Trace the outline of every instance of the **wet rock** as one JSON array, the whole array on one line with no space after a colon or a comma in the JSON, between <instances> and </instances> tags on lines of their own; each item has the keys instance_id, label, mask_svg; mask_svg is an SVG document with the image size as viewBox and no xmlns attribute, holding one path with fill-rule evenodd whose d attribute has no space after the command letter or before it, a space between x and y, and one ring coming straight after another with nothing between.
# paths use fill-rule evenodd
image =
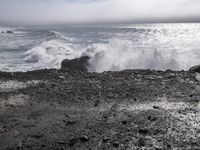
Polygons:
<instances>
[{"instance_id":1,"label":"wet rock","mask_svg":"<svg viewBox=\"0 0 200 150\"><path fill-rule=\"evenodd\" d=\"M7 34L11 34L15 32L12 31L6 31Z\"/></svg>"},{"instance_id":2,"label":"wet rock","mask_svg":"<svg viewBox=\"0 0 200 150\"><path fill-rule=\"evenodd\" d=\"M200 65L196 65L198 66L191 67L189 70L189 72L196 72L200 73Z\"/></svg>"},{"instance_id":3,"label":"wet rock","mask_svg":"<svg viewBox=\"0 0 200 150\"><path fill-rule=\"evenodd\" d=\"M89 57L88 56L84 56L82 57L71 60L69 60L67 59L62 61L61 65L61 69L65 71L69 71L72 72L77 71L82 72L86 72L89 70L87 69Z\"/></svg>"}]
</instances>

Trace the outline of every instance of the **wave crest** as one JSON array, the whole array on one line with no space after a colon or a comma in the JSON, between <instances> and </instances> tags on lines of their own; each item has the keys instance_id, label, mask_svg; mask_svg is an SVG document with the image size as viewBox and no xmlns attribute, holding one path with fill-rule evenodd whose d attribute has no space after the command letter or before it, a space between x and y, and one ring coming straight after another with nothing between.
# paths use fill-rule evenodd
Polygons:
<instances>
[{"instance_id":1,"label":"wave crest","mask_svg":"<svg viewBox=\"0 0 200 150\"><path fill-rule=\"evenodd\" d=\"M80 56L79 51L74 51L76 50L72 49L72 45L69 41L73 39L69 38L68 38L58 32L52 31L50 37L44 41L39 45L29 50L25 53L25 61L29 63L33 63L33 67L34 69L49 68L60 68L62 60L65 59L72 59Z\"/></svg>"}]
</instances>

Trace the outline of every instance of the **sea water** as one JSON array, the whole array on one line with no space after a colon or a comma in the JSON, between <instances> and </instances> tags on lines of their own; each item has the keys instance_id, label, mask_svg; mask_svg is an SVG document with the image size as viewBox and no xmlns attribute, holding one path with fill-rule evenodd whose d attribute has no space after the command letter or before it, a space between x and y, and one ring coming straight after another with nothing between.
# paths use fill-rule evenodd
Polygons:
<instances>
[{"instance_id":1,"label":"sea water","mask_svg":"<svg viewBox=\"0 0 200 150\"><path fill-rule=\"evenodd\" d=\"M165 70L169 69L174 70L187 70L192 66L200 64L200 24L196 23L196 24L189 23L187 24L134 24L112 25L73 25L51 26L30 26L10 27L0 26L0 67L0 71L27 71L48 68L60 68L62 60L67 59L72 59L87 55L90 57L88 69L92 72L117 71L128 69L146 69ZM6 31L13 31L13 33L1 33Z\"/></svg>"}]
</instances>

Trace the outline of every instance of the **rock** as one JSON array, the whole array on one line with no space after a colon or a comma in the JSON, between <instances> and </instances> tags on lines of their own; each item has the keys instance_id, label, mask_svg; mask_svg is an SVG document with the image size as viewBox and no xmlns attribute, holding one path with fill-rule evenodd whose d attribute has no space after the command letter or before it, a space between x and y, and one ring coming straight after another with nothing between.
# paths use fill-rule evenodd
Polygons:
<instances>
[{"instance_id":1,"label":"rock","mask_svg":"<svg viewBox=\"0 0 200 150\"><path fill-rule=\"evenodd\" d=\"M200 81L200 73L196 73L195 75L195 79L198 81Z\"/></svg>"},{"instance_id":2,"label":"rock","mask_svg":"<svg viewBox=\"0 0 200 150\"><path fill-rule=\"evenodd\" d=\"M12 31L6 31L6 33L11 34L15 32Z\"/></svg>"},{"instance_id":3,"label":"rock","mask_svg":"<svg viewBox=\"0 0 200 150\"><path fill-rule=\"evenodd\" d=\"M109 139L108 137L104 137L102 141L104 142L102 143L106 143L110 140Z\"/></svg>"},{"instance_id":4,"label":"rock","mask_svg":"<svg viewBox=\"0 0 200 150\"><path fill-rule=\"evenodd\" d=\"M1 34L2 32L2 34L6 32L2 31Z\"/></svg>"},{"instance_id":5,"label":"rock","mask_svg":"<svg viewBox=\"0 0 200 150\"><path fill-rule=\"evenodd\" d=\"M65 124L66 126L75 124L77 122L75 121L67 121Z\"/></svg>"},{"instance_id":6,"label":"rock","mask_svg":"<svg viewBox=\"0 0 200 150\"><path fill-rule=\"evenodd\" d=\"M159 107L157 106L153 106L153 109L159 109Z\"/></svg>"},{"instance_id":7,"label":"rock","mask_svg":"<svg viewBox=\"0 0 200 150\"><path fill-rule=\"evenodd\" d=\"M125 125L129 122L127 120L123 120L122 123L124 125Z\"/></svg>"},{"instance_id":8,"label":"rock","mask_svg":"<svg viewBox=\"0 0 200 150\"><path fill-rule=\"evenodd\" d=\"M69 60L67 59L62 61L61 65L61 69L65 71L71 71L69 72L73 71L71 72L75 71L86 72L89 70L87 69L89 57L88 56L85 56L71 60Z\"/></svg>"},{"instance_id":9,"label":"rock","mask_svg":"<svg viewBox=\"0 0 200 150\"><path fill-rule=\"evenodd\" d=\"M119 142L114 142L113 145L113 147L118 148L120 144Z\"/></svg>"},{"instance_id":10,"label":"rock","mask_svg":"<svg viewBox=\"0 0 200 150\"><path fill-rule=\"evenodd\" d=\"M161 147L156 146L155 149L156 150L163 150L163 148Z\"/></svg>"},{"instance_id":11,"label":"rock","mask_svg":"<svg viewBox=\"0 0 200 150\"><path fill-rule=\"evenodd\" d=\"M63 76L59 76L60 79L65 79L65 77Z\"/></svg>"},{"instance_id":12,"label":"rock","mask_svg":"<svg viewBox=\"0 0 200 150\"><path fill-rule=\"evenodd\" d=\"M71 147L75 145L79 140L78 138L72 138L71 140L70 138L68 145Z\"/></svg>"},{"instance_id":13,"label":"rock","mask_svg":"<svg viewBox=\"0 0 200 150\"><path fill-rule=\"evenodd\" d=\"M83 143L90 141L89 140L89 138L85 135L79 138L82 144Z\"/></svg>"},{"instance_id":14,"label":"rock","mask_svg":"<svg viewBox=\"0 0 200 150\"><path fill-rule=\"evenodd\" d=\"M156 117L150 116L147 117L148 120L153 122L156 121Z\"/></svg>"},{"instance_id":15,"label":"rock","mask_svg":"<svg viewBox=\"0 0 200 150\"><path fill-rule=\"evenodd\" d=\"M192 95L189 95L190 98L194 97L194 95L190 94Z\"/></svg>"},{"instance_id":16,"label":"rock","mask_svg":"<svg viewBox=\"0 0 200 150\"><path fill-rule=\"evenodd\" d=\"M58 141L58 144L66 144L66 142L61 140L62 141Z\"/></svg>"},{"instance_id":17,"label":"rock","mask_svg":"<svg viewBox=\"0 0 200 150\"><path fill-rule=\"evenodd\" d=\"M140 129L139 132L140 134L147 135L148 134L148 130L146 129Z\"/></svg>"},{"instance_id":18,"label":"rock","mask_svg":"<svg viewBox=\"0 0 200 150\"><path fill-rule=\"evenodd\" d=\"M198 66L191 67L189 70L189 72L196 72L200 73L200 65L196 65Z\"/></svg>"},{"instance_id":19,"label":"rock","mask_svg":"<svg viewBox=\"0 0 200 150\"><path fill-rule=\"evenodd\" d=\"M98 100L97 100L94 105L96 107L98 107L100 101Z\"/></svg>"},{"instance_id":20,"label":"rock","mask_svg":"<svg viewBox=\"0 0 200 150\"><path fill-rule=\"evenodd\" d=\"M140 138L138 141L138 145L141 147L145 146L146 145L144 139Z\"/></svg>"}]
</instances>

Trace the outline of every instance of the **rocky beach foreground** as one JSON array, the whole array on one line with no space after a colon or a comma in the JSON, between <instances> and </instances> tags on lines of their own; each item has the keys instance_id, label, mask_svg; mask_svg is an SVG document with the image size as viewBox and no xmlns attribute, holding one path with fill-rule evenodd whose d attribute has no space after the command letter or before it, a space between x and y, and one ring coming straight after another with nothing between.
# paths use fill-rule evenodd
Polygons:
<instances>
[{"instance_id":1,"label":"rocky beach foreground","mask_svg":"<svg viewBox=\"0 0 200 150\"><path fill-rule=\"evenodd\" d=\"M23 73L12 73L0 72L0 150L74 150L112 150L116 149L123 150L135 150L139 149L156 150L189 150L200 149L200 85L198 73L193 73L186 71L170 71L134 70L128 70L117 72L89 73L84 70L76 69L72 67L68 69L63 68L59 70L54 69L50 70L40 70Z\"/></svg>"}]
</instances>

